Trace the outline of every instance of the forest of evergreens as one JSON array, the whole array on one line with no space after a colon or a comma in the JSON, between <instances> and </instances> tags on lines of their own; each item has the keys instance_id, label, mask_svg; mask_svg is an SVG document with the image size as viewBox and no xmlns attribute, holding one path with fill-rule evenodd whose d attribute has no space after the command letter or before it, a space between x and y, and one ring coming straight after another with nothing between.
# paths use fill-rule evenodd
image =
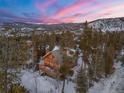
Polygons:
<instances>
[{"instance_id":1,"label":"forest of evergreens","mask_svg":"<svg viewBox=\"0 0 124 93\"><path fill-rule=\"evenodd\" d=\"M121 61L124 63L124 57L120 57L120 53L122 49L124 46L124 32L108 32L96 31L91 28L89 28L87 22L85 24L85 28L82 34L78 36L73 33L69 31L64 31L60 34L56 34L55 32L51 32L51 34L45 33L41 35L36 35L33 33L30 37L12 36L14 37L0 36L0 93L28 93L28 91L24 87L20 85L20 81L19 74L26 64L27 60L27 51L28 47L26 43L27 40L31 40L35 49L36 53L34 65L38 61L40 57L44 55L45 47L45 46L49 44L51 51L55 45L58 44L62 47L67 47L76 49L76 45L78 44L83 54L82 59L85 65L83 66L82 67L78 73L76 80L77 85L76 89L77 93L86 93L89 87L93 86L93 81L99 81L100 78L108 76L114 72L114 68L113 66L114 62ZM78 40L74 40L75 37L78 37Z\"/></svg>"}]
</instances>

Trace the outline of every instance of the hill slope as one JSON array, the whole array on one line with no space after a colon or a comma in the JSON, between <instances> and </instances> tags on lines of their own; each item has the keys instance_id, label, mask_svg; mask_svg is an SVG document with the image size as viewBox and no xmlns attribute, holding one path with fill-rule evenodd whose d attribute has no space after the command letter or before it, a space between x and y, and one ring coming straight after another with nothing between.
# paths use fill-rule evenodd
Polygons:
<instances>
[{"instance_id":1,"label":"hill slope","mask_svg":"<svg viewBox=\"0 0 124 93\"><path fill-rule=\"evenodd\" d=\"M89 25L91 27L94 29L98 29L97 30L101 29L101 31L124 31L124 18L110 18L106 19L100 19L90 22Z\"/></svg>"}]
</instances>

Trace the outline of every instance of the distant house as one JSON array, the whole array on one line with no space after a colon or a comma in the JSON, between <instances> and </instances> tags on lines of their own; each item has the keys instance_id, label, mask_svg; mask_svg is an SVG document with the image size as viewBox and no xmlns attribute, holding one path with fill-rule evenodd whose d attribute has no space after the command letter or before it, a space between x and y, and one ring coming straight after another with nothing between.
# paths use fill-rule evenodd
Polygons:
<instances>
[{"instance_id":1,"label":"distant house","mask_svg":"<svg viewBox=\"0 0 124 93\"><path fill-rule=\"evenodd\" d=\"M39 64L39 69L40 71L45 73L50 76L54 77L58 77L61 73L59 73L59 71L60 67L64 64L68 65L69 68L74 67L75 63L76 63L75 60L72 60L70 59L74 57L70 55L68 56L67 54L69 54L69 50L68 53L67 52L64 48L64 50L60 49L58 46L54 46L56 47L51 51L47 52L46 55L44 55L42 59L43 61L43 63Z\"/></svg>"}]
</instances>

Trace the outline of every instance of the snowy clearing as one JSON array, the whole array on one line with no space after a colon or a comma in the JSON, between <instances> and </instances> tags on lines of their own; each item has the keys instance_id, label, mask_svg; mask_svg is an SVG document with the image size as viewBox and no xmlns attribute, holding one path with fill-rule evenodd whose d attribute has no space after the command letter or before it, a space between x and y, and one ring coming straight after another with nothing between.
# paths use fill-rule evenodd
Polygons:
<instances>
[{"instance_id":1,"label":"snowy clearing","mask_svg":"<svg viewBox=\"0 0 124 93\"><path fill-rule=\"evenodd\" d=\"M56 80L46 76L41 76L36 72L25 70L23 71L22 72L22 78L21 76L22 85L26 87L30 92L31 93L37 93L35 92L40 93L61 93L62 86L63 82L61 81ZM75 84L73 82L69 81L66 80L65 89L65 93L75 93L75 87L74 89Z\"/></svg>"},{"instance_id":2,"label":"snowy clearing","mask_svg":"<svg viewBox=\"0 0 124 93\"><path fill-rule=\"evenodd\" d=\"M30 70L24 70L20 73L22 74L21 79L22 85L26 87L31 93L37 93L35 92L40 93L61 93L63 82L55 79L53 79L47 76L40 76L38 72L34 72ZM65 90L65 93L76 93L76 88L75 90L76 84L74 82L67 80L66 80L64 92ZM75 68L74 66L74 75L71 77L70 78L74 80L77 74L77 72L81 66L82 63L81 56L78 60L78 64Z\"/></svg>"}]
</instances>

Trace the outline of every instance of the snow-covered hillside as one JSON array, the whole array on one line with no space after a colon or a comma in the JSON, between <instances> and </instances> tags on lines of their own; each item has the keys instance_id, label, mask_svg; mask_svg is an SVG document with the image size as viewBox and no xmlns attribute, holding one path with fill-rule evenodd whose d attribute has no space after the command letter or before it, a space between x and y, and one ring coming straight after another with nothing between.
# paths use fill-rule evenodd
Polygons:
<instances>
[{"instance_id":1,"label":"snow-covered hillside","mask_svg":"<svg viewBox=\"0 0 124 93\"><path fill-rule=\"evenodd\" d=\"M89 25L91 27L94 29L98 29L97 30L101 29L103 31L124 31L124 18L109 18L107 19L101 19L94 21L90 22Z\"/></svg>"},{"instance_id":2,"label":"snow-covered hillside","mask_svg":"<svg viewBox=\"0 0 124 93\"><path fill-rule=\"evenodd\" d=\"M95 83L95 85L91 88L90 88L88 93L124 93L124 67L121 66L121 62L117 62L119 63L115 63L114 67L115 65L115 71L110 77L102 79L97 83Z\"/></svg>"}]
</instances>

